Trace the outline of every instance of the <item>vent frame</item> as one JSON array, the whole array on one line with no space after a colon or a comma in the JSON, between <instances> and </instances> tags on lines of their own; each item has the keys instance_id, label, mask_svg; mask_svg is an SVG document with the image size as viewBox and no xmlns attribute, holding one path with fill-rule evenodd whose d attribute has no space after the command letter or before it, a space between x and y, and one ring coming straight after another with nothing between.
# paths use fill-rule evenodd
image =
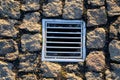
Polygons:
<instances>
[{"instance_id":1,"label":"vent frame","mask_svg":"<svg viewBox=\"0 0 120 80\"><path fill-rule=\"evenodd\" d=\"M85 22L82 20L68 20L54 19L42 19L42 34L43 38L42 47L42 61L52 61L57 62L55 61L60 62L75 62L84 61L86 56L86 48L85 43L86 39L85 35L86 37L86 31ZM70 23L74 24L79 23L79 24L81 27L80 26L81 30L81 41L82 39L81 43L82 43L81 49L81 53L80 53L82 57L78 56L72 57L74 56L70 57L72 56L67 57L63 56L47 56L46 50L47 52L46 47L47 42L46 44L47 40L47 25L48 23L53 24L57 23L58 24L65 24L63 23L72 24Z\"/></svg>"}]
</instances>

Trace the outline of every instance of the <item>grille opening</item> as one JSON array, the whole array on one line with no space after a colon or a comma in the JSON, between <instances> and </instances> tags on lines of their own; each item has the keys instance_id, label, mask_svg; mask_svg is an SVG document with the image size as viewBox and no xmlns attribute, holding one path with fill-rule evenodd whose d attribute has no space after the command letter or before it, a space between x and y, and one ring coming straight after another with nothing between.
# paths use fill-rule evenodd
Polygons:
<instances>
[{"instance_id":1,"label":"grille opening","mask_svg":"<svg viewBox=\"0 0 120 80\"><path fill-rule=\"evenodd\" d=\"M79 29L59 29L55 28L57 29L53 28L55 29L50 28L50 30L48 27L47 31L51 32L55 31L53 32L81 32L81 30Z\"/></svg>"},{"instance_id":2,"label":"grille opening","mask_svg":"<svg viewBox=\"0 0 120 80\"><path fill-rule=\"evenodd\" d=\"M57 42L59 43L52 43L54 44L48 43L47 42L47 46L59 46L70 47L68 46L75 47L80 47L82 45L80 44L68 43L61 43Z\"/></svg>"},{"instance_id":3,"label":"grille opening","mask_svg":"<svg viewBox=\"0 0 120 80\"><path fill-rule=\"evenodd\" d=\"M68 23L70 24L61 23L60 25L59 23L57 24L53 23L55 24L52 23L48 23L47 26L50 27L56 27L54 28L58 27L80 27L81 25L76 23L72 24ZM75 29L76 28L74 28L74 29ZM80 28L78 28L78 29L79 29Z\"/></svg>"},{"instance_id":4,"label":"grille opening","mask_svg":"<svg viewBox=\"0 0 120 80\"><path fill-rule=\"evenodd\" d=\"M70 53L75 52L80 52L82 50L78 49L75 49L71 48L73 49L67 48L69 49L65 48L59 48L61 49L56 48L52 49L54 48L47 48L47 51L52 51L56 52L57 51L64 52L69 52L67 53L72 52ZM56 53L60 53L58 52Z\"/></svg>"},{"instance_id":5,"label":"grille opening","mask_svg":"<svg viewBox=\"0 0 120 80\"><path fill-rule=\"evenodd\" d=\"M64 39L66 38L61 39L51 38L47 38L47 41L52 41L53 42L57 41L62 42L81 42L81 40L79 39L72 39L74 38L70 39Z\"/></svg>"},{"instance_id":6,"label":"grille opening","mask_svg":"<svg viewBox=\"0 0 120 80\"><path fill-rule=\"evenodd\" d=\"M51 33L47 33L47 36L51 36L56 37L54 36L59 37L81 37L81 35L79 34L57 34Z\"/></svg>"},{"instance_id":7,"label":"grille opening","mask_svg":"<svg viewBox=\"0 0 120 80\"><path fill-rule=\"evenodd\" d=\"M80 56L80 53L75 53L71 54L65 53L60 54L56 53L52 53L51 55L51 53L47 53L48 56Z\"/></svg>"},{"instance_id":8,"label":"grille opening","mask_svg":"<svg viewBox=\"0 0 120 80\"><path fill-rule=\"evenodd\" d=\"M85 33L82 32L85 32L85 25L83 21L77 20L56 20L48 19L44 19L42 22L43 30L42 28L43 39L43 43L42 56L42 60L55 61L66 61L66 62L71 60L72 61L76 62L77 61L83 61L85 57L86 56L82 54L84 53L85 55Z\"/></svg>"}]
</instances>

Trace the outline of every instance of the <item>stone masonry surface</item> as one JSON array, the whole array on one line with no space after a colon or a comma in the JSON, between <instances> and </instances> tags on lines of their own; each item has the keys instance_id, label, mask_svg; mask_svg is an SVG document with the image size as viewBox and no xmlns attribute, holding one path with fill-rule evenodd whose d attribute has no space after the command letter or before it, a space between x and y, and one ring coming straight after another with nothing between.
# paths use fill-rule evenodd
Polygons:
<instances>
[{"instance_id":1,"label":"stone masonry surface","mask_svg":"<svg viewBox=\"0 0 120 80\"><path fill-rule=\"evenodd\" d=\"M0 80L120 80L120 0L0 0ZM42 19L62 19L77 20L81 20L85 21L87 30L86 37L86 58L84 62L70 63L49 62L45 62L41 61L42 39Z\"/></svg>"}]
</instances>

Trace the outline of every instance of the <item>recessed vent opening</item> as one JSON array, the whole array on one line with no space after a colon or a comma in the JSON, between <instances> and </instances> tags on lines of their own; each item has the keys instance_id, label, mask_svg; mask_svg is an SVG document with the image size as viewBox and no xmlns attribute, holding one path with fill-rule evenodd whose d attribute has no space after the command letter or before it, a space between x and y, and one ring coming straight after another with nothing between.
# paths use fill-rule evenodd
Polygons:
<instances>
[{"instance_id":1,"label":"recessed vent opening","mask_svg":"<svg viewBox=\"0 0 120 80\"><path fill-rule=\"evenodd\" d=\"M57 20L47 19L43 19L42 23L43 29L42 27L43 41L42 56L42 60L51 61L57 61L72 62L83 61L85 57L85 25L83 21L77 20Z\"/></svg>"}]
</instances>

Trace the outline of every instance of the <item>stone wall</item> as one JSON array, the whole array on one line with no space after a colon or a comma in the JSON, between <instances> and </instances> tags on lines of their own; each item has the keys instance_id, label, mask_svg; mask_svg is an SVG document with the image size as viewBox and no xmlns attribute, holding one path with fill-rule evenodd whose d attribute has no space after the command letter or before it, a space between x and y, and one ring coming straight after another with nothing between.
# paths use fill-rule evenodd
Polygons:
<instances>
[{"instance_id":1,"label":"stone wall","mask_svg":"<svg viewBox=\"0 0 120 80\"><path fill-rule=\"evenodd\" d=\"M0 80L120 80L120 0L0 0L0 69ZM43 62L41 61L41 57L42 39L41 30L42 26L41 25L41 21L43 18L56 19L71 19L84 20L86 23L87 33L86 37L87 41L86 42L87 52L86 59L84 62L72 63L63 63Z\"/></svg>"}]
</instances>

